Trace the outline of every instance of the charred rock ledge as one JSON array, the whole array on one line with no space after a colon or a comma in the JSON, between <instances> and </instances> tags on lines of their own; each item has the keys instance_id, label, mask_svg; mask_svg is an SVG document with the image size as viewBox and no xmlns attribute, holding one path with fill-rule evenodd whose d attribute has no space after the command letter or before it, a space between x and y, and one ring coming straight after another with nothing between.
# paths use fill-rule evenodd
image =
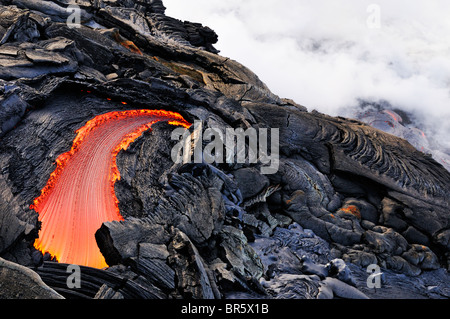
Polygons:
<instances>
[{"instance_id":1,"label":"charred rock ledge","mask_svg":"<svg viewBox=\"0 0 450 319\"><path fill-rule=\"evenodd\" d=\"M220 56L214 46L218 38L214 31L197 23L184 22L165 16L162 1L95 0L0 0L0 285L2 298L213 298L444 298L450 296L448 270L450 258L450 173L429 156L418 151L406 141L351 119L330 117L274 95L249 69L230 59ZM82 267L82 289L67 289L67 265L50 260L32 246L40 227L36 213L28 207L45 185L58 155L70 149L76 130L95 116L106 112L135 108L165 109L180 112L188 121L201 120L204 128L280 128L280 170L274 175L261 175L258 165L213 165L203 164L175 165L170 158L172 126L159 123L118 156L118 165L123 178L115 185L123 222L105 222L96 234L96 240L109 266L104 270ZM377 263L383 271L383 288L368 289L366 266ZM81 26L73 29L66 23L70 3L81 7Z\"/></svg>"}]
</instances>

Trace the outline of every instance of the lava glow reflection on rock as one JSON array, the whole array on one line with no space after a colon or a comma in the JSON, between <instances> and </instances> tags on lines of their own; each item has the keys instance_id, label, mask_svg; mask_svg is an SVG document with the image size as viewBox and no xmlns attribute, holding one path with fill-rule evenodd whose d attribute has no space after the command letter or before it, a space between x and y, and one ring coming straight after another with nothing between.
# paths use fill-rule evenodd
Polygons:
<instances>
[{"instance_id":1,"label":"lava glow reflection on rock","mask_svg":"<svg viewBox=\"0 0 450 319\"><path fill-rule=\"evenodd\" d=\"M125 149L156 122L165 121L173 125L187 127L191 126L180 114L161 110L129 110L112 112L100 115L89 121L83 127L76 131L77 135L73 143L71 150L59 156L56 161L57 167L50 177L40 196L35 199L31 208L38 212L42 227L39 234L39 238L35 241L35 247L43 252L48 252L60 262L102 268L107 265L96 243L95 233L104 221L122 220L114 190L114 183L121 178L116 163L116 156L121 150Z\"/></svg>"}]
</instances>

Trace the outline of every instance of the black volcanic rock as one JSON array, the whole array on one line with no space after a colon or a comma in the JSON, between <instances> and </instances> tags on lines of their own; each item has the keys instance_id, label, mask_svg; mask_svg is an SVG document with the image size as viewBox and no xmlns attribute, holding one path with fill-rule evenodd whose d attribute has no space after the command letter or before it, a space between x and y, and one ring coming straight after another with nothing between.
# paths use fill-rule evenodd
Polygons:
<instances>
[{"instance_id":1,"label":"black volcanic rock","mask_svg":"<svg viewBox=\"0 0 450 319\"><path fill-rule=\"evenodd\" d=\"M28 268L0 258L0 299L63 299L63 297L44 283L38 274Z\"/></svg>"},{"instance_id":2,"label":"black volcanic rock","mask_svg":"<svg viewBox=\"0 0 450 319\"><path fill-rule=\"evenodd\" d=\"M418 151L406 141L358 121L312 112L290 100L278 97L250 70L237 62L216 53L217 36L209 27L168 17L160 0L77 1L81 9L81 27L68 27L66 7L73 1L0 0L0 257L26 268L33 278L37 272L45 283L67 298L254 298L358 298L415 297L440 298L448 297L450 245L450 173L428 155ZM109 266L105 270L82 267L83 281L89 284L78 292L66 286L66 264L50 261L32 246L40 226L37 213L29 208L54 170L56 157L70 149L76 130L96 116L107 112L144 108L179 112L188 122L201 121L203 132L208 128L280 129L280 168L275 174L261 175L261 163L199 163L175 164L171 158L173 126L163 123L156 124L116 157L122 179L114 185L124 222L104 222L94 236ZM367 288L367 266L378 263L385 276L382 291ZM16 287L27 287L28 276L10 270L10 264L0 264L0 270L17 281Z\"/></svg>"},{"instance_id":3,"label":"black volcanic rock","mask_svg":"<svg viewBox=\"0 0 450 319\"><path fill-rule=\"evenodd\" d=\"M169 246L169 249L171 253L170 262L175 270L178 280L179 280L177 288L182 296L189 299L191 298L198 299L213 299L220 296L214 296L214 289L209 277L208 272L203 259L196 248L186 235L181 231L177 229L174 229L174 236L172 241Z\"/></svg>"}]
</instances>

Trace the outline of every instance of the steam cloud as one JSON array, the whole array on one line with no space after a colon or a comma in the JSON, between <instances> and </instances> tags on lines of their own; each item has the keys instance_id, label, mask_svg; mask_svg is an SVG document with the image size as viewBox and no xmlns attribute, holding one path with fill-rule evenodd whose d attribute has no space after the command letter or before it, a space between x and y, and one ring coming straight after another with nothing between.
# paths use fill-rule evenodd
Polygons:
<instances>
[{"instance_id":1,"label":"steam cloud","mask_svg":"<svg viewBox=\"0 0 450 319\"><path fill-rule=\"evenodd\" d=\"M184 20L200 22L214 29L219 35L219 42L216 46L223 55L238 61L252 69L275 94L292 99L308 108L332 115L353 116L361 101L377 103L387 101L392 107L412 114L420 128L440 144L440 150L450 154L450 37L450 21L448 17L450 2L446 0L412 1L400 0L396 1L382 0L375 1L351 0L340 1L324 0L311 1L303 0L226 0L165 0L168 15ZM377 17L375 9L379 9L379 26L371 24Z\"/></svg>"}]
</instances>

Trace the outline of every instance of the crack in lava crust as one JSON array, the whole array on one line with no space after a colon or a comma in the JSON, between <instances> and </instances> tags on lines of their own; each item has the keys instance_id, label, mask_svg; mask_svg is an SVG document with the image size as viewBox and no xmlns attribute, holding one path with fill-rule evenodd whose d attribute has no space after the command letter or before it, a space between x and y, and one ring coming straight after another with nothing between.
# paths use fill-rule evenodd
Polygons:
<instances>
[{"instance_id":1,"label":"crack in lava crust","mask_svg":"<svg viewBox=\"0 0 450 319\"><path fill-rule=\"evenodd\" d=\"M115 182L120 179L120 174L116 164L116 157L121 150L125 149L145 131L151 128L154 123L161 121L166 121L170 124L187 128L191 125L178 113L160 110L131 110L112 112L100 115L89 121L83 127L76 131L77 135L70 151L59 156L56 161L57 167L50 177L40 196L36 198L30 208L38 212L42 226L34 245L38 249L43 252L48 252L60 262L102 268L108 266L95 241L95 233L100 227L103 222L124 220L119 211L118 204L114 189Z\"/></svg>"}]
</instances>

